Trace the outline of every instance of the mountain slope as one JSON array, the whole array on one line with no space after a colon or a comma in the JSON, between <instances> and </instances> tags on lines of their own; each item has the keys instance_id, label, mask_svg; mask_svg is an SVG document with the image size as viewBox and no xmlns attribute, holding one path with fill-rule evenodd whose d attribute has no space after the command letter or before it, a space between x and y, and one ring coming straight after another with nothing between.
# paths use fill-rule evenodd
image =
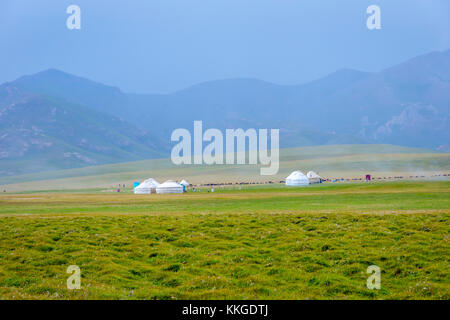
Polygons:
<instances>
[{"instance_id":1,"label":"mountain slope","mask_svg":"<svg viewBox=\"0 0 450 320\"><path fill-rule=\"evenodd\" d=\"M0 119L0 159L2 163L0 175L13 175L26 172L65 168L79 167L89 165L135 160L160 156L163 154L157 151L158 147L152 143L152 139L145 131L127 123L113 116L100 113L84 106L72 104L57 98L23 93L19 89L12 87L1 87ZM5 103L11 99L15 99L16 103ZM13 97L7 92L12 92Z\"/></svg>"},{"instance_id":2,"label":"mountain slope","mask_svg":"<svg viewBox=\"0 0 450 320\"><path fill-rule=\"evenodd\" d=\"M450 112L450 51L435 52L417 57L364 79L328 98L327 102L322 107L322 112L328 112L332 118L338 117L339 109L346 105L345 115L349 114L353 117L352 121L343 122L336 130L353 134L359 126L359 136L379 142L400 144L410 146L429 147L436 148L443 144L449 143L450 135L449 116Z\"/></svg>"},{"instance_id":3,"label":"mountain slope","mask_svg":"<svg viewBox=\"0 0 450 320\"><path fill-rule=\"evenodd\" d=\"M0 158L3 174L10 173L18 161L23 161L20 170L40 170L46 166L72 167L98 163L129 161L168 154L171 148L170 135L175 128L192 129L194 120L202 120L205 128L280 128L280 147L359 143L383 143L448 150L450 138L450 50L443 52L434 52L417 57L377 73L369 73L348 69L343 69L315 81L301 85L282 86L254 79L230 79L205 82L171 94L127 94L118 89L52 69L20 78L15 81L0 85ZM42 166L34 168L41 160Z\"/></svg>"},{"instance_id":4,"label":"mountain slope","mask_svg":"<svg viewBox=\"0 0 450 320\"><path fill-rule=\"evenodd\" d=\"M420 56L377 73L369 73L348 69L343 69L305 85L283 86L254 79L233 79L205 82L171 94L155 95L126 94L117 89L55 70L51 70L18 79L14 85L26 91L60 97L77 104L81 104L105 113L111 114L146 129L168 149L167 140L173 130L180 127L191 128L193 120L203 120L205 127L228 128L280 128L281 133L280 142L282 147L343 143L392 143L413 146L435 148L447 145L450 138L449 122L450 104L450 50L443 52L434 52Z\"/></svg>"},{"instance_id":5,"label":"mountain slope","mask_svg":"<svg viewBox=\"0 0 450 320\"><path fill-rule=\"evenodd\" d=\"M33 75L22 77L11 84L27 92L53 96L103 112L116 116L149 131L167 153L170 147L167 143L173 130L177 128L191 128L194 120L202 120L205 127L212 127L221 129L230 128L279 128L281 133L281 147L338 143L364 143L368 140L349 135L342 135L326 128L319 128L302 119L300 121L292 117L294 108L303 107L294 101L299 92L307 98L312 90L315 95L320 95L322 91L334 92L353 83L368 74L357 71L344 70L312 83L304 88L300 86L282 86L254 79L233 79L212 81L196 85L174 93L165 95L125 94L116 88L105 86L89 80L52 69Z\"/></svg>"},{"instance_id":6,"label":"mountain slope","mask_svg":"<svg viewBox=\"0 0 450 320\"><path fill-rule=\"evenodd\" d=\"M126 103L126 96L117 88L109 86L80 77L76 76L54 69L50 69L31 75L26 75L10 83L4 85L18 88L23 92L62 98L63 99L76 104L88 106L98 111L113 114L117 113L115 109Z\"/></svg>"}]
</instances>

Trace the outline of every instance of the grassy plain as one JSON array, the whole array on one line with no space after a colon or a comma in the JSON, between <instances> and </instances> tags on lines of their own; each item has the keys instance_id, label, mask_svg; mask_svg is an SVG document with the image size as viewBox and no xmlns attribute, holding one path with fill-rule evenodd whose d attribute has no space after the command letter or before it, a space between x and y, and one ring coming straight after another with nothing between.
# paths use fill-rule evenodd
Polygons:
<instances>
[{"instance_id":1,"label":"grassy plain","mask_svg":"<svg viewBox=\"0 0 450 320\"><path fill-rule=\"evenodd\" d=\"M279 173L274 176L261 176L259 165L218 165L210 166L202 165L176 166L172 164L170 159L158 159L63 170L51 171L12 177L0 177L0 191L5 190L9 192L60 190L68 190L88 188L113 189L120 183L131 186L134 181L140 181L152 177L161 182L170 179L179 181L185 179L193 184L233 182L245 182L278 181L282 180L295 170L300 170L305 173L311 170L315 171L325 178L357 177L361 178L368 173L378 177L400 176L421 175L450 174L450 154L433 152L429 150L389 145L334 145L330 146L321 146L280 149L280 164Z\"/></svg>"},{"instance_id":2,"label":"grassy plain","mask_svg":"<svg viewBox=\"0 0 450 320\"><path fill-rule=\"evenodd\" d=\"M277 185L224 190L176 195L135 195L128 193L105 193L98 190L73 192L12 194L0 195L0 299L279 299L450 299L450 249L449 245L450 213L450 181L434 182L387 182L330 184L293 188ZM370 290L366 287L367 269L371 264L381 267L381 290ZM68 265L78 265L81 270L81 290L68 290L66 285Z\"/></svg>"}]
</instances>

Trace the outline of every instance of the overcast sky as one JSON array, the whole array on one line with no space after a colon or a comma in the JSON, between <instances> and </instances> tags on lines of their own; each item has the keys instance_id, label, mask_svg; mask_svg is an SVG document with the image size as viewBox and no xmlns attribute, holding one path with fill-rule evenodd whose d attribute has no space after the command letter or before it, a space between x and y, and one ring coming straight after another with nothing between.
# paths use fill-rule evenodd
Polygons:
<instances>
[{"instance_id":1,"label":"overcast sky","mask_svg":"<svg viewBox=\"0 0 450 320\"><path fill-rule=\"evenodd\" d=\"M367 71L377 71L423 53L450 48L450 1L444 0L208 0L0 0L0 82L9 81L23 75L54 68L119 87L126 92L153 93L174 91L200 82L225 78L245 77L256 78L280 84L296 84L312 80L344 67ZM382 29L369 31L366 26L366 8L372 4L380 5ZM71 3L81 7L81 30L69 30L66 26L66 9Z\"/></svg>"}]
</instances>

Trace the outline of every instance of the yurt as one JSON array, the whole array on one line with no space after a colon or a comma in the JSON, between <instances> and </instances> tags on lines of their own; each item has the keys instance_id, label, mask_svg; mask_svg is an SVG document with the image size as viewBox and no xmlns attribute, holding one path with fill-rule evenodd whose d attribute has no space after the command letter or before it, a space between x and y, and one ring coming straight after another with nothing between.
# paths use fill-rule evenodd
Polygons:
<instances>
[{"instance_id":1,"label":"yurt","mask_svg":"<svg viewBox=\"0 0 450 320\"><path fill-rule=\"evenodd\" d=\"M160 194L175 193L182 193L184 192L184 188L182 185L175 182L171 180L169 180L159 185L156 189L156 193Z\"/></svg>"},{"instance_id":2,"label":"yurt","mask_svg":"<svg viewBox=\"0 0 450 320\"><path fill-rule=\"evenodd\" d=\"M293 171L286 179L286 186L305 186L309 185L309 181L307 177L300 171Z\"/></svg>"},{"instance_id":3,"label":"yurt","mask_svg":"<svg viewBox=\"0 0 450 320\"><path fill-rule=\"evenodd\" d=\"M184 187L184 191L186 192L188 187L189 187L189 183L185 180L184 179L178 183Z\"/></svg>"},{"instance_id":4,"label":"yurt","mask_svg":"<svg viewBox=\"0 0 450 320\"><path fill-rule=\"evenodd\" d=\"M145 194L156 193L156 188L160 185L159 182L154 179L151 178L146 180L134 188L134 193L137 194Z\"/></svg>"},{"instance_id":5,"label":"yurt","mask_svg":"<svg viewBox=\"0 0 450 320\"><path fill-rule=\"evenodd\" d=\"M309 171L306 176L311 184L317 183L321 183L321 178L318 174L313 171Z\"/></svg>"}]
</instances>

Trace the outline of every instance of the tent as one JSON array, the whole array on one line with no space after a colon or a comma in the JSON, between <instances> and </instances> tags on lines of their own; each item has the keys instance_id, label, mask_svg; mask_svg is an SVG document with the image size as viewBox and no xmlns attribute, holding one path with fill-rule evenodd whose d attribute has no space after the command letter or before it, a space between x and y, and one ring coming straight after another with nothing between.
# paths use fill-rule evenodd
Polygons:
<instances>
[{"instance_id":1,"label":"tent","mask_svg":"<svg viewBox=\"0 0 450 320\"><path fill-rule=\"evenodd\" d=\"M289 186L304 186L309 185L309 181L307 177L300 171L293 171L286 179L286 185Z\"/></svg>"},{"instance_id":2,"label":"tent","mask_svg":"<svg viewBox=\"0 0 450 320\"><path fill-rule=\"evenodd\" d=\"M184 192L186 192L188 187L189 187L189 183L185 180L184 179L178 183L183 186L184 190Z\"/></svg>"},{"instance_id":3,"label":"tent","mask_svg":"<svg viewBox=\"0 0 450 320\"><path fill-rule=\"evenodd\" d=\"M160 194L175 193L182 193L184 192L184 188L182 185L175 182L171 180L169 180L159 185L156 189L156 193Z\"/></svg>"},{"instance_id":4,"label":"tent","mask_svg":"<svg viewBox=\"0 0 450 320\"><path fill-rule=\"evenodd\" d=\"M189 186L189 183L185 180L184 179L180 181L179 184L183 185L187 187Z\"/></svg>"},{"instance_id":5,"label":"tent","mask_svg":"<svg viewBox=\"0 0 450 320\"><path fill-rule=\"evenodd\" d=\"M134 193L137 194L145 194L156 193L156 187L160 185L159 182L151 178L146 180L140 184L134 189Z\"/></svg>"},{"instance_id":6,"label":"tent","mask_svg":"<svg viewBox=\"0 0 450 320\"><path fill-rule=\"evenodd\" d=\"M317 183L321 183L322 179L321 178L318 174L313 171L309 171L306 176L311 184Z\"/></svg>"}]
</instances>

